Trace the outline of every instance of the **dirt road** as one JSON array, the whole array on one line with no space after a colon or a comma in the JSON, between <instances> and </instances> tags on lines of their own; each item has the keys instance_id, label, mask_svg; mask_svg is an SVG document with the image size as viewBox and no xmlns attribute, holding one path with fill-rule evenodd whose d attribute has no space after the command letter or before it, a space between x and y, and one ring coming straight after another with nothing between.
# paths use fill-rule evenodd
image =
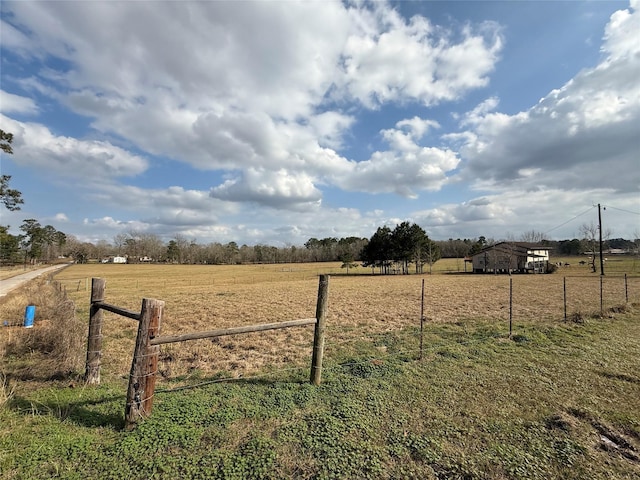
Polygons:
<instances>
[{"instance_id":1,"label":"dirt road","mask_svg":"<svg viewBox=\"0 0 640 480\"><path fill-rule=\"evenodd\" d=\"M13 290L40 276L66 267L69 264L61 264L34 270L9 278L0 281L0 298L5 296Z\"/></svg>"}]
</instances>

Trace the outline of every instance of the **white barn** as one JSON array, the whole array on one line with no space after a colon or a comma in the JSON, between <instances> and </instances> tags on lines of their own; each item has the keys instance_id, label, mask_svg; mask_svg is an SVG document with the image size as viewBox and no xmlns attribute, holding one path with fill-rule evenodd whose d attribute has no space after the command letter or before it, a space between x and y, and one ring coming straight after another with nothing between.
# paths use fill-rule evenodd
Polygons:
<instances>
[{"instance_id":1,"label":"white barn","mask_svg":"<svg viewBox=\"0 0 640 480\"><path fill-rule=\"evenodd\" d=\"M544 273L548 272L549 254L550 248L536 244L524 242L508 242L504 241L485 248L472 257L473 273Z\"/></svg>"}]
</instances>

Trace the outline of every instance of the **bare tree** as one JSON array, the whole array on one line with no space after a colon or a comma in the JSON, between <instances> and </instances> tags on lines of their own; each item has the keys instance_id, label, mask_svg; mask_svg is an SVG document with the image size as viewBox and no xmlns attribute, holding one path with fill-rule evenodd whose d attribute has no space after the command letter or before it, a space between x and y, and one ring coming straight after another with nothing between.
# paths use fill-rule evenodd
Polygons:
<instances>
[{"instance_id":1,"label":"bare tree","mask_svg":"<svg viewBox=\"0 0 640 480\"><path fill-rule=\"evenodd\" d=\"M539 244L546 240L546 236L545 233L536 231L532 229L523 233L521 236L521 241L524 242Z\"/></svg>"},{"instance_id":2,"label":"bare tree","mask_svg":"<svg viewBox=\"0 0 640 480\"><path fill-rule=\"evenodd\" d=\"M113 245L116 250L115 254L119 255L123 254L124 250L125 245L126 247L128 237L126 233L121 233L114 236L114 240Z\"/></svg>"},{"instance_id":3,"label":"bare tree","mask_svg":"<svg viewBox=\"0 0 640 480\"><path fill-rule=\"evenodd\" d=\"M598 226L592 222L588 224L582 224L579 228L579 232L582 238L583 246L584 244L583 250L590 255L589 260L589 264L594 274L596 271L596 265L595 261L598 242Z\"/></svg>"},{"instance_id":4,"label":"bare tree","mask_svg":"<svg viewBox=\"0 0 640 480\"><path fill-rule=\"evenodd\" d=\"M187 260L189 247L192 242L187 239L187 237L179 233L173 237L177 251L177 260L179 264L188 263L194 263L192 259Z\"/></svg>"},{"instance_id":5,"label":"bare tree","mask_svg":"<svg viewBox=\"0 0 640 480\"><path fill-rule=\"evenodd\" d=\"M582 238L584 249L590 256L589 264L594 274L597 270L596 265L596 257L599 250L599 227L592 222L590 223L581 225L579 229L580 234ZM611 231L607 229L602 231L602 240L607 240L611 235Z\"/></svg>"}]
</instances>

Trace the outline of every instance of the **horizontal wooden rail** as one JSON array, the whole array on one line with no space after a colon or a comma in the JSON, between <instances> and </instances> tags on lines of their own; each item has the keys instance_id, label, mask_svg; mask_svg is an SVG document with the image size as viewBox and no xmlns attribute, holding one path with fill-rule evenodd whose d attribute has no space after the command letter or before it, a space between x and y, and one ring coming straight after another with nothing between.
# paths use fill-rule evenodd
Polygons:
<instances>
[{"instance_id":1,"label":"horizontal wooden rail","mask_svg":"<svg viewBox=\"0 0 640 480\"><path fill-rule=\"evenodd\" d=\"M106 310L110 312L114 313L139 321L141 316L140 312L136 312L126 309L109 304L102 302L93 302L92 305L100 309Z\"/></svg>"},{"instance_id":2,"label":"horizontal wooden rail","mask_svg":"<svg viewBox=\"0 0 640 480\"><path fill-rule=\"evenodd\" d=\"M308 318L282 322L231 328L208 331L172 336L161 336L151 339L150 345L157 345L192 340L209 338L230 335L255 332L269 330L286 328L316 324L317 318Z\"/></svg>"}]
</instances>

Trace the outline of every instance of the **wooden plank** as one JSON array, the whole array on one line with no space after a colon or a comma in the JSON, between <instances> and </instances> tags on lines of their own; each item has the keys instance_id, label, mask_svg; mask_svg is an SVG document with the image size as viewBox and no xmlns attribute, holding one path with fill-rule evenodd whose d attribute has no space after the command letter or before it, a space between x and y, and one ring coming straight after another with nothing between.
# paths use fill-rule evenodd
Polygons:
<instances>
[{"instance_id":1,"label":"wooden plank","mask_svg":"<svg viewBox=\"0 0 640 480\"><path fill-rule=\"evenodd\" d=\"M163 301L152 299L143 299L137 338L130 374L125 411L125 429L130 430L134 428L138 421L151 415L155 386L159 352L159 347L150 345L150 340L158 334L164 305Z\"/></svg>"},{"instance_id":2,"label":"wooden plank","mask_svg":"<svg viewBox=\"0 0 640 480\"><path fill-rule=\"evenodd\" d=\"M307 319L302 319L275 323L237 327L226 329L213 330L173 336L163 336L154 338L150 341L150 345L157 345L192 340L209 338L262 331L316 324L316 318L309 318Z\"/></svg>"},{"instance_id":3,"label":"wooden plank","mask_svg":"<svg viewBox=\"0 0 640 480\"><path fill-rule=\"evenodd\" d=\"M110 312L114 313L139 321L141 316L141 313L136 312L126 309L105 303L101 301L96 303L95 302L95 306L100 309L106 310Z\"/></svg>"},{"instance_id":4,"label":"wooden plank","mask_svg":"<svg viewBox=\"0 0 640 480\"><path fill-rule=\"evenodd\" d=\"M106 281L100 278L92 278L92 284L90 312L86 362L85 375L84 379L86 384L95 385L100 385L100 380L101 357L102 339L102 332L103 312L97 305L104 300Z\"/></svg>"}]
</instances>

